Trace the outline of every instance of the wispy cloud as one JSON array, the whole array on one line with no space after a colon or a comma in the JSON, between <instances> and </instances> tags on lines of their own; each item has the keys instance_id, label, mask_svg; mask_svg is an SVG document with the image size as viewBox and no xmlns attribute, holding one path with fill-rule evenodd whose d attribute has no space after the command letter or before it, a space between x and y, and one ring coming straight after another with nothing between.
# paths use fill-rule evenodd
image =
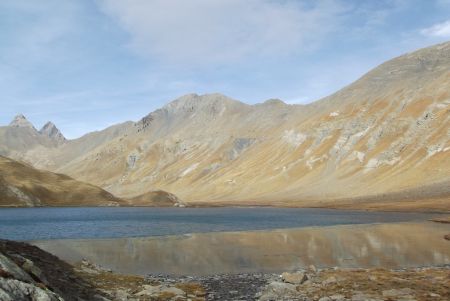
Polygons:
<instances>
[{"instance_id":1,"label":"wispy cloud","mask_svg":"<svg viewBox=\"0 0 450 301\"><path fill-rule=\"evenodd\" d=\"M50 119L55 122L67 136L74 137L109 124L126 120L136 120L179 95L192 92L201 93L219 92L250 103L260 102L269 98L281 98L292 104L309 102L334 92L385 60L409 51L448 40L449 32L450 0L232 0L39 0L0 0L0 125L9 123L14 114L23 113L38 126Z\"/></svg>"},{"instance_id":2,"label":"wispy cloud","mask_svg":"<svg viewBox=\"0 0 450 301\"><path fill-rule=\"evenodd\" d=\"M141 55L170 62L190 64L204 64L237 62L252 56L283 56L314 48L316 44L339 26L339 16L343 9L339 1L331 0L320 0L307 3L302 1L240 0L194 0L190 1L178 0L157 0L153 1L139 0L132 1L110 0L99 1L105 13L115 18L131 35L130 47Z\"/></svg>"},{"instance_id":3,"label":"wispy cloud","mask_svg":"<svg viewBox=\"0 0 450 301\"><path fill-rule=\"evenodd\" d=\"M447 20L447 21L435 24L430 27L420 30L423 35L434 37L450 37L450 20Z\"/></svg>"}]
</instances>

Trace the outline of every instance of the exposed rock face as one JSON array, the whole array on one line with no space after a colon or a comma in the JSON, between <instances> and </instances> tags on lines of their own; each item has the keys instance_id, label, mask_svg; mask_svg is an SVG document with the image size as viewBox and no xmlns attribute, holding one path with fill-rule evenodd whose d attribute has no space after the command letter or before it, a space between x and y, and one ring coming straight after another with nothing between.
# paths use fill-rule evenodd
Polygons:
<instances>
[{"instance_id":1,"label":"exposed rock face","mask_svg":"<svg viewBox=\"0 0 450 301\"><path fill-rule=\"evenodd\" d=\"M22 160L25 155L28 151L33 150L41 154L46 154L46 152L59 146L66 141L64 137L54 124L49 122L39 131L28 121L24 115L18 114L8 126L0 126L0 155L11 157L17 159ZM39 155L41 157L33 162L35 164L46 164L50 161L41 162L43 156Z\"/></svg>"},{"instance_id":2,"label":"exposed rock face","mask_svg":"<svg viewBox=\"0 0 450 301\"><path fill-rule=\"evenodd\" d=\"M128 198L147 192L149 188L172 192L187 202L213 202L255 204L285 203L291 205L319 206L322 201L332 201L335 206L342 204L370 207L374 204L383 208L399 209L395 206L413 206L439 210L448 208L450 173L450 82L450 43L444 43L396 58L379 66L352 84L330 96L308 105L288 105L276 100L270 100L262 104L248 105L219 94L186 95L149 114L136 123L124 123L56 146L43 143L25 148L10 148L0 145L0 151L38 167L66 174L102 187L115 194ZM399 202L407 195L404 191L415 191L415 200L409 203ZM373 202L364 201L369 194ZM386 197L399 191L393 198Z\"/></svg>"},{"instance_id":3,"label":"exposed rock face","mask_svg":"<svg viewBox=\"0 0 450 301\"><path fill-rule=\"evenodd\" d=\"M24 243L2 240L0 240L0 300L9 301L27 300L42 301L57 301L96 300L101 301L110 300L106 294L98 290L90 283L78 275L72 266L52 255L36 247Z\"/></svg>"},{"instance_id":4,"label":"exposed rock face","mask_svg":"<svg viewBox=\"0 0 450 301\"><path fill-rule=\"evenodd\" d=\"M44 135L55 141L59 143L63 143L67 140L66 139L57 127L51 122L47 122L42 128L39 132L42 135Z\"/></svg>"},{"instance_id":5,"label":"exposed rock face","mask_svg":"<svg viewBox=\"0 0 450 301\"><path fill-rule=\"evenodd\" d=\"M30 128L35 130L34 126L29 122L23 114L16 115L9 125L11 127L19 127Z\"/></svg>"}]
</instances>

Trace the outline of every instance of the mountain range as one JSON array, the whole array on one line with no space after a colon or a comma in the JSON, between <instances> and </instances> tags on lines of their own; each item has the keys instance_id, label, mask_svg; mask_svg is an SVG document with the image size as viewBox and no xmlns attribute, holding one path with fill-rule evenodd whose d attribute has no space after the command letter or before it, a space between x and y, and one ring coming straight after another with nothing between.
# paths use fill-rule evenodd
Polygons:
<instances>
[{"instance_id":1,"label":"mountain range","mask_svg":"<svg viewBox=\"0 0 450 301\"><path fill-rule=\"evenodd\" d=\"M220 94L185 95L150 113L137 122L129 121L68 141L53 123L48 123L39 131L22 115L18 115L9 126L0 127L0 155L24 162L38 169L67 175L75 179L95 185L122 199L142 200L142 196L157 190L169 191L188 204L195 205L263 205L400 209L408 208L450 210L450 41L400 56L378 66L350 85L327 97L306 105L291 105L277 99L271 99L262 103L250 105Z\"/></svg>"}]
</instances>

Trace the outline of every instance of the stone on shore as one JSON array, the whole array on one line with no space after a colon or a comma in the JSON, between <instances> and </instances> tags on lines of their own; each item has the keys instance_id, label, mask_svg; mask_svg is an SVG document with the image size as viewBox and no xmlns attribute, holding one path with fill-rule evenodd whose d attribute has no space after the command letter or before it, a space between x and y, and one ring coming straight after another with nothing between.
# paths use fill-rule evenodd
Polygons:
<instances>
[{"instance_id":1,"label":"stone on shore","mask_svg":"<svg viewBox=\"0 0 450 301\"><path fill-rule=\"evenodd\" d=\"M301 284L308 280L308 276L304 272L300 272L290 273L286 272L281 275L282 280L287 283L294 284Z\"/></svg>"}]
</instances>

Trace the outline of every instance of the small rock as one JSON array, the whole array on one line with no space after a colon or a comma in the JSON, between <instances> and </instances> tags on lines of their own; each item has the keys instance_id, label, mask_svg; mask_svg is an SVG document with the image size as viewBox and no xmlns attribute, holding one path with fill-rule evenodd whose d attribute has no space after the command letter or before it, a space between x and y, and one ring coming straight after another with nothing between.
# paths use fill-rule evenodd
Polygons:
<instances>
[{"instance_id":1,"label":"small rock","mask_svg":"<svg viewBox=\"0 0 450 301\"><path fill-rule=\"evenodd\" d=\"M161 289L161 293L170 293L175 295L176 296L184 296L185 294L186 293L182 290L178 288L174 287L166 287Z\"/></svg>"},{"instance_id":2,"label":"small rock","mask_svg":"<svg viewBox=\"0 0 450 301\"><path fill-rule=\"evenodd\" d=\"M371 281L374 282L378 280L378 278L376 276L372 275L371 275L367 278Z\"/></svg>"},{"instance_id":3,"label":"small rock","mask_svg":"<svg viewBox=\"0 0 450 301\"><path fill-rule=\"evenodd\" d=\"M366 294L362 293L358 293L358 294L352 296L351 301L383 301L380 299L378 299L374 297L371 295Z\"/></svg>"},{"instance_id":4,"label":"small rock","mask_svg":"<svg viewBox=\"0 0 450 301\"><path fill-rule=\"evenodd\" d=\"M137 296L142 296L146 295L151 296L154 294L157 294L161 292L161 285L154 285L156 286L150 285L143 285L143 290L135 294Z\"/></svg>"},{"instance_id":5,"label":"small rock","mask_svg":"<svg viewBox=\"0 0 450 301\"><path fill-rule=\"evenodd\" d=\"M384 297L400 297L411 296L415 293L414 292L412 289L408 288L404 288L400 289L396 289L386 290L382 291L383 298Z\"/></svg>"},{"instance_id":6,"label":"small rock","mask_svg":"<svg viewBox=\"0 0 450 301\"><path fill-rule=\"evenodd\" d=\"M336 301L340 301L345 300L345 296L338 294L334 295L333 295L329 297L331 300Z\"/></svg>"},{"instance_id":7,"label":"small rock","mask_svg":"<svg viewBox=\"0 0 450 301\"><path fill-rule=\"evenodd\" d=\"M317 268L313 265L309 265L308 270L310 273L317 273Z\"/></svg>"},{"instance_id":8,"label":"small rock","mask_svg":"<svg viewBox=\"0 0 450 301\"><path fill-rule=\"evenodd\" d=\"M327 280L322 281L322 285L324 285L324 286L337 283L337 279L333 276L331 276L326 279Z\"/></svg>"}]
</instances>

